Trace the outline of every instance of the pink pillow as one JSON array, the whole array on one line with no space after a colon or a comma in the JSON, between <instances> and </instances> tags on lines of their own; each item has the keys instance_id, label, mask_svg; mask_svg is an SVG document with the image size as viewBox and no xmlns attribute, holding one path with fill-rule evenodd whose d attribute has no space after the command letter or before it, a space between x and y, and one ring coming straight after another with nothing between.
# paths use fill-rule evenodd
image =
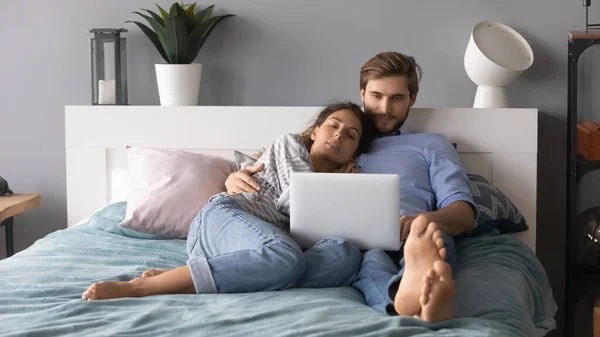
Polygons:
<instances>
[{"instance_id":1,"label":"pink pillow","mask_svg":"<svg viewBox=\"0 0 600 337\"><path fill-rule=\"evenodd\" d=\"M125 218L120 226L140 232L178 238L186 238L191 222L197 214L211 197L225 190L224 183L229 174L237 169L235 162L219 157L188 152L180 150L172 150L132 147L128 147L126 151L129 164L129 194Z\"/></svg>"}]
</instances>

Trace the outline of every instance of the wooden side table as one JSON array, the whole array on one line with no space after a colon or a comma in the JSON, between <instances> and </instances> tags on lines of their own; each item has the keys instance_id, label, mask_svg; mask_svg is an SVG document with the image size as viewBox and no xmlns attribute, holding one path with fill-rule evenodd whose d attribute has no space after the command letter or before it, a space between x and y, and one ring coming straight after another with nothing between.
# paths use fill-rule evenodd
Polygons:
<instances>
[{"instance_id":1,"label":"wooden side table","mask_svg":"<svg viewBox=\"0 0 600 337\"><path fill-rule=\"evenodd\" d=\"M0 227L4 226L6 235L6 247L7 257L14 255L13 218L14 216L39 206L41 201L41 196L38 194L13 194L11 195L0 196Z\"/></svg>"}]
</instances>

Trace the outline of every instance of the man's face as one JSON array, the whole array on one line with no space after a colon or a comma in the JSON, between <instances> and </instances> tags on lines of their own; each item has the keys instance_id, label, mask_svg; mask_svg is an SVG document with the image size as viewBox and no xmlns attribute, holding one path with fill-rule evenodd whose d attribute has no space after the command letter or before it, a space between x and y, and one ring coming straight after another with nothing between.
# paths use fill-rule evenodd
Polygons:
<instances>
[{"instance_id":1,"label":"man's face","mask_svg":"<svg viewBox=\"0 0 600 337\"><path fill-rule=\"evenodd\" d=\"M363 102L365 112L371 116L377 131L381 134L388 134L392 133L401 127L408 116L409 109L414 103L416 99L416 95L410 96L408 85L408 77L399 75L397 76L389 76L368 81L366 88L361 90L361 98Z\"/></svg>"}]
</instances>

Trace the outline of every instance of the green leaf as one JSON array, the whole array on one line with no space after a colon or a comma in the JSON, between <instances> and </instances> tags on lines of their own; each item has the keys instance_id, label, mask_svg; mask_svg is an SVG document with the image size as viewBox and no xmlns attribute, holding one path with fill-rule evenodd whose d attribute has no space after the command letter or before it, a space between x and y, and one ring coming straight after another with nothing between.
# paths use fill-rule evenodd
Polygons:
<instances>
[{"instance_id":1,"label":"green leaf","mask_svg":"<svg viewBox=\"0 0 600 337\"><path fill-rule=\"evenodd\" d=\"M227 18L236 16L232 14L214 17L213 17L202 23L201 25L196 27L191 33L189 37L189 43L190 45L188 57L190 63L193 62L199 53L202 47L218 23Z\"/></svg>"},{"instance_id":2,"label":"green leaf","mask_svg":"<svg viewBox=\"0 0 600 337\"><path fill-rule=\"evenodd\" d=\"M171 16L165 22L165 41L166 39L165 51L169 59L171 64L183 64L188 63L189 45L189 36L185 26L185 18L180 16Z\"/></svg>"},{"instance_id":3,"label":"green leaf","mask_svg":"<svg viewBox=\"0 0 600 337\"><path fill-rule=\"evenodd\" d=\"M174 3L173 3L170 9L170 13L169 11L170 16L177 16L180 10L184 12L186 11L181 7L182 6L178 3L176 2Z\"/></svg>"},{"instance_id":4,"label":"green leaf","mask_svg":"<svg viewBox=\"0 0 600 337\"><path fill-rule=\"evenodd\" d=\"M193 18L195 10L196 3L194 3L190 5L189 6L186 10L186 12L187 16Z\"/></svg>"},{"instance_id":5,"label":"green leaf","mask_svg":"<svg viewBox=\"0 0 600 337\"><path fill-rule=\"evenodd\" d=\"M146 20L154 29L156 32L156 27L164 26L164 21L163 24L161 24L154 18L150 16L143 14L139 12L135 11L133 13L138 15ZM162 22L162 19L161 20Z\"/></svg>"},{"instance_id":6,"label":"green leaf","mask_svg":"<svg viewBox=\"0 0 600 337\"><path fill-rule=\"evenodd\" d=\"M164 20L166 20L169 16L168 12L167 12L161 7L157 4L156 5L158 8Z\"/></svg>"},{"instance_id":7,"label":"green leaf","mask_svg":"<svg viewBox=\"0 0 600 337\"><path fill-rule=\"evenodd\" d=\"M194 14L196 3L192 3L194 4L189 5L189 7L185 9L186 11L186 27L189 34L195 27L194 26Z\"/></svg>"},{"instance_id":8,"label":"green leaf","mask_svg":"<svg viewBox=\"0 0 600 337\"><path fill-rule=\"evenodd\" d=\"M164 20L161 16L150 10L146 9L143 9L151 15L154 19L155 20L163 26L164 26Z\"/></svg>"},{"instance_id":9,"label":"green leaf","mask_svg":"<svg viewBox=\"0 0 600 337\"><path fill-rule=\"evenodd\" d=\"M168 43L165 31L165 28L164 21L162 25L153 18L151 17L138 12L132 12L136 14L137 14L148 21L154 30L157 36L159 41L166 53L169 57L170 59L169 53L167 52L168 46L167 48ZM169 19L168 17L167 20Z\"/></svg>"},{"instance_id":10,"label":"green leaf","mask_svg":"<svg viewBox=\"0 0 600 337\"><path fill-rule=\"evenodd\" d=\"M126 21L126 24L130 22L136 24L142 31L150 40L153 44L163 59L169 64L169 60L157 36L157 34L148 27L145 25L139 22L135 21Z\"/></svg>"},{"instance_id":11,"label":"green leaf","mask_svg":"<svg viewBox=\"0 0 600 337\"><path fill-rule=\"evenodd\" d=\"M189 32L186 26L186 21L184 16L183 20L176 20L175 30L177 46L178 63L183 64L188 64L192 62L188 59L189 49Z\"/></svg>"},{"instance_id":12,"label":"green leaf","mask_svg":"<svg viewBox=\"0 0 600 337\"><path fill-rule=\"evenodd\" d=\"M198 12L194 15L194 26L197 27L202 23L209 19L211 16L214 8L214 4Z\"/></svg>"},{"instance_id":13,"label":"green leaf","mask_svg":"<svg viewBox=\"0 0 600 337\"><path fill-rule=\"evenodd\" d=\"M180 6L176 8L176 15L180 17L183 17L185 20L186 33L189 35L189 34L193 29L193 16L191 16L191 17L187 15L187 11L182 7Z\"/></svg>"}]
</instances>

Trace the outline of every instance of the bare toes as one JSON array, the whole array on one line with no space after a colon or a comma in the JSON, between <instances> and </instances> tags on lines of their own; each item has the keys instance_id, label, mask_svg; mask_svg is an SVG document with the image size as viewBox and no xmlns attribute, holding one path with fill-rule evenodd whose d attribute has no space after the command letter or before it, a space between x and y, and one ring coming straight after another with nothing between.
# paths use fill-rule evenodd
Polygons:
<instances>
[{"instance_id":1,"label":"bare toes","mask_svg":"<svg viewBox=\"0 0 600 337\"><path fill-rule=\"evenodd\" d=\"M439 249L438 253L443 261L444 260L445 260L447 256L447 250L444 248L440 248L442 249Z\"/></svg>"},{"instance_id":2,"label":"bare toes","mask_svg":"<svg viewBox=\"0 0 600 337\"><path fill-rule=\"evenodd\" d=\"M440 249L444 247L444 242L442 238L437 238L439 239L435 239L435 243L437 248Z\"/></svg>"},{"instance_id":3,"label":"bare toes","mask_svg":"<svg viewBox=\"0 0 600 337\"><path fill-rule=\"evenodd\" d=\"M422 290L419 298L419 302L421 306L426 306L429 301L429 296L428 298L429 292L424 291ZM419 315L415 315L414 317L418 316Z\"/></svg>"},{"instance_id":4,"label":"bare toes","mask_svg":"<svg viewBox=\"0 0 600 337\"><path fill-rule=\"evenodd\" d=\"M419 238L422 234L424 234L427 228L427 223L423 221L413 221L410 228L409 237Z\"/></svg>"},{"instance_id":5,"label":"bare toes","mask_svg":"<svg viewBox=\"0 0 600 337\"><path fill-rule=\"evenodd\" d=\"M442 237L442 231L440 230L436 230L431 237L431 239L435 242L437 242L437 240L442 239L442 243L444 240ZM441 248L440 246L439 248Z\"/></svg>"},{"instance_id":6,"label":"bare toes","mask_svg":"<svg viewBox=\"0 0 600 337\"><path fill-rule=\"evenodd\" d=\"M452 270L449 264L443 261L436 261L433 266L433 268L438 276L440 278L450 280L448 279L452 279Z\"/></svg>"},{"instance_id":7,"label":"bare toes","mask_svg":"<svg viewBox=\"0 0 600 337\"><path fill-rule=\"evenodd\" d=\"M97 285L98 284L94 283L82 294L82 299L86 300L90 300L95 298L95 296Z\"/></svg>"},{"instance_id":8,"label":"bare toes","mask_svg":"<svg viewBox=\"0 0 600 337\"><path fill-rule=\"evenodd\" d=\"M433 283L436 276L434 270L430 268L423 277L421 284L421 288L420 301L421 305L426 305L429 301L429 294L430 294Z\"/></svg>"},{"instance_id":9,"label":"bare toes","mask_svg":"<svg viewBox=\"0 0 600 337\"><path fill-rule=\"evenodd\" d=\"M429 238L431 238L434 232L438 230L437 225L436 223L432 222L430 223L429 223L425 232L424 237Z\"/></svg>"}]
</instances>

